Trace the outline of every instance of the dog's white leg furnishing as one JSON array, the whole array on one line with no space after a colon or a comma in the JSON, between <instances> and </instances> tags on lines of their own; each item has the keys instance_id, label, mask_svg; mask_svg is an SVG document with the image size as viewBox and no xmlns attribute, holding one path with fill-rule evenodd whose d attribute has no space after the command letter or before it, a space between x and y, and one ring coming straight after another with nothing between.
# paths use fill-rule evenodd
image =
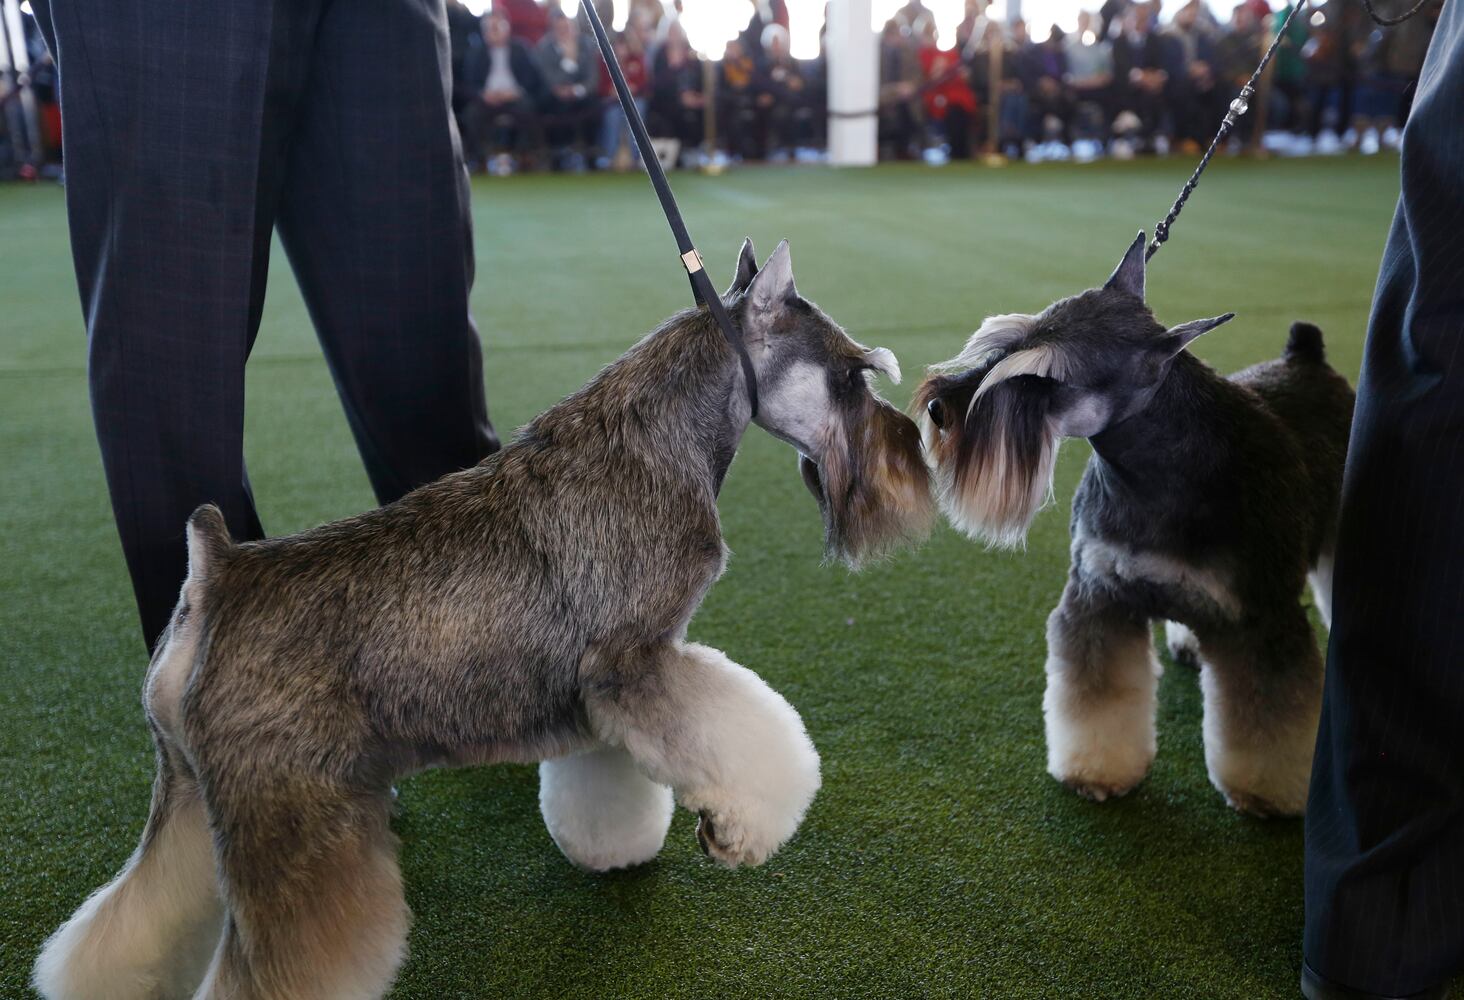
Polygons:
<instances>
[{"instance_id":1,"label":"dog's white leg furnishing","mask_svg":"<svg viewBox=\"0 0 1464 1000\"><path fill-rule=\"evenodd\" d=\"M87 1000L103 997L119 1000L186 1000L194 995L222 933L223 909L215 875L215 861L205 811L195 783L165 762L155 787L152 813L143 841L118 877L92 895L47 942L34 968L34 986L47 1000Z\"/></svg>"},{"instance_id":2,"label":"dog's white leg furnishing","mask_svg":"<svg viewBox=\"0 0 1464 1000\"><path fill-rule=\"evenodd\" d=\"M700 814L699 841L710 856L728 866L761 863L794 834L820 785L819 758L795 709L753 672L731 661L721 652L699 644L681 643L621 655L625 670L599 663L597 670L611 669L623 683L605 685L602 693L588 701L589 717L597 735L609 744L623 746L652 779L672 786L681 805ZM630 662L644 655L654 659L652 664Z\"/></svg>"},{"instance_id":3,"label":"dog's white leg furnishing","mask_svg":"<svg viewBox=\"0 0 1464 1000\"><path fill-rule=\"evenodd\" d=\"M652 860L662 849L674 808L672 790L647 778L623 748L599 747L583 753L544 761L540 765L540 809L551 838L573 864L591 871L607 871L641 864Z\"/></svg>"},{"instance_id":4,"label":"dog's white leg furnishing","mask_svg":"<svg viewBox=\"0 0 1464 1000\"><path fill-rule=\"evenodd\" d=\"M1048 618L1047 685L1043 704L1050 775L1087 798L1100 801L1127 793L1144 778L1156 754L1155 713L1159 665L1154 656L1149 623L1117 605L1101 601L1070 581L1060 603Z\"/></svg>"},{"instance_id":5,"label":"dog's white leg furnishing","mask_svg":"<svg viewBox=\"0 0 1464 1000\"><path fill-rule=\"evenodd\" d=\"M1321 704L1323 664L1311 626L1298 603L1291 614L1281 617L1264 635L1242 630L1216 635L1201 633L1201 685L1204 701L1203 731L1207 766L1212 783L1238 811L1259 816L1300 816L1304 811Z\"/></svg>"}]
</instances>

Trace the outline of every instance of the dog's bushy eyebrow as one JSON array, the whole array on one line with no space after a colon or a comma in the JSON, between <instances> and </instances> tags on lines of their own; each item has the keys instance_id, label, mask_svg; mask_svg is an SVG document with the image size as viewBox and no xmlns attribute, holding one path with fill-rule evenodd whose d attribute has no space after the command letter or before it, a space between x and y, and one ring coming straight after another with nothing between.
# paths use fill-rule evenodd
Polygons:
<instances>
[{"instance_id":1,"label":"dog's bushy eyebrow","mask_svg":"<svg viewBox=\"0 0 1464 1000\"><path fill-rule=\"evenodd\" d=\"M958 355L948 361L932 366L932 371L947 374L956 373L983 363L994 352L1009 350L1032 334L1037 320L1034 315L1013 313L988 317L969 338Z\"/></svg>"}]
</instances>

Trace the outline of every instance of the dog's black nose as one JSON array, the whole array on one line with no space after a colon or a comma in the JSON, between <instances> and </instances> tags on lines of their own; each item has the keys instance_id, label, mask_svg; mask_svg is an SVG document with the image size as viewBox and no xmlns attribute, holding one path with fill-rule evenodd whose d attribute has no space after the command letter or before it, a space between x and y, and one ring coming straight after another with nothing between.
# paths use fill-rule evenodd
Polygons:
<instances>
[{"instance_id":1,"label":"dog's black nose","mask_svg":"<svg viewBox=\"0 0 1464 1000\"><path fill-rule=\"evenodd\" d=\"M938 398L932 398L927 405L927 412L933 424L938 428L943 428L946 421L946 408L943 402Z\"/></svg>"}]
</instances>

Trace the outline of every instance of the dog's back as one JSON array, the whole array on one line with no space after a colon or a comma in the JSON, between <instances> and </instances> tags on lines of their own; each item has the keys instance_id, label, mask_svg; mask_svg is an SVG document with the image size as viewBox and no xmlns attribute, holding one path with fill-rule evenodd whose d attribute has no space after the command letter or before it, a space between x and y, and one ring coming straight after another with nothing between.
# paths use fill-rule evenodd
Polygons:
<instances>
[{"instance_id":1,"label":"dog's back","mask_svg":"<svg viewBox=\"0 0 1464 1000\"><path fill-rule=\"evenodd\" d=\"M1255 365L1229 376L1230 380L1253 391L1296 437L1301 447L1311 488L1320 515L1316 520L1322 532L1313 545L1326 548L1335 525L1355 396L1350 384L1327 362L1322 331L1312 323L1293 322L1282 357Z\"/></svg>"}]
</instances>

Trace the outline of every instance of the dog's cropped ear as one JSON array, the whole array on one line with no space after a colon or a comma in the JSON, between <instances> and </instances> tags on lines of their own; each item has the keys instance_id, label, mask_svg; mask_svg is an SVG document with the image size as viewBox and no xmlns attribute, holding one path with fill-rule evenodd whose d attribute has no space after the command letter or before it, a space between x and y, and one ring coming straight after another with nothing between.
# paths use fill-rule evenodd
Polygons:
<instances>
[{"instance_id":1,"label":"dog's cropped ear","mask_svg":"<svg viewBox=\"0 0 1464 1000\"><path fill-rule=\"evenodd\" d=\"M724 294L724 299L738 293L746 292L752 280L758 272L754 249L750 238L746 238L743 243L739 255L736 269L732 283Z\"/></svg>"},{"instance_id":2,"label":"dog's cropped ear","mask_svg":"<svg viewBox=\"0 0 1464 1000\"><path fill-rule=\"evenodd\" d=\"M788 243L784 239L749 283L745 299L744 330L749 340L754 343L765 340L774 322L786 304L796 298L797 292L793 277L791 259Z\"/></svg>"},{"instance_id":3,"label":"dog's cropped ear","mask_svg":"<svg viewBox=\"0 0 1464 1000\"><path fill-rule=\"evenodd\" d=\"M1125 292L1134 296L1142 301L1145 295L1145 233L1141 230L1126 252L1119 265L1107 281L1104 288Z\"/></svg>"},{"instance_id":4,"label":"dog's cropped ear","mask_svg":"<svg viewBox=\"0 0 1464 1000\"><path fill-rule=\"evenodd\" d=\"M1188 322L1169 329L1159 340L1159 349L1164 356L1173 358L1197 338L1234 318L1235 313L1227 313L1220 316Z\"/></svg>"},{"instance_id":5,"label":"dog's cropped ear","mask_svg":"<svg viewBox=\"0 0 1464 1000\"><path fill-rule=\"evenodd\" d=\"M748 288L748 294L752 304L757 309L766 311L778 308L795 297L797 292L794 282L789 245L785 239L778 246L761 269L755 275Z\"/></svg>"}]
</instances>

